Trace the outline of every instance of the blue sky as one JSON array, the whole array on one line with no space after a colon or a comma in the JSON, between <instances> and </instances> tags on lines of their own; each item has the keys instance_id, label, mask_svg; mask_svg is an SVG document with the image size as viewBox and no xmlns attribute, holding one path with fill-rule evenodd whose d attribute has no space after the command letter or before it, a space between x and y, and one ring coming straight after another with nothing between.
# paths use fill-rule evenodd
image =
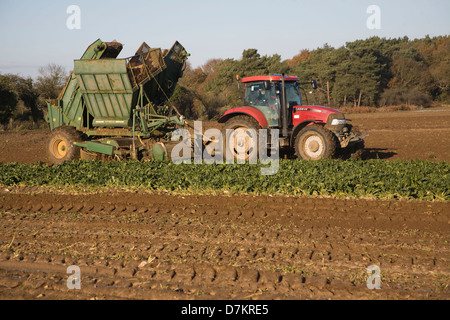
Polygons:
<instances>
[{"instance_id":1,"label":"blue sky","mask_svg":"<svg viewBox=\"0 0 450 320\"><path fill-rule=\"evenodd\" d=\"M18 73L24 76L36 77L39 67L51 63L62 65L69 71L73 68L73 59L78 59L89 45L99 38L105 41L117 40L125 45L120 57L132 56L142 42L146 42L152 47L169 48L177 39L192 56L188 59L195 68L212 58L240 58L243 50L255 47L261 55L281 54L283 60L291 58L303 49L314 49L327 43L337 48L348 42L373 36L392 38L407 36L411 39L450 34L450 0L282 0L184 0L151 1L135 0L122 1L116 0L69 0L0 0L0 73ZM79 5L81 26L80 30L69 30L65 24L70 15L66 11L70 5ZM377 5L380 9L381 29L367 29L366 22L371 14L365 12L370 5Z\"/></svg>"}]
</instances>

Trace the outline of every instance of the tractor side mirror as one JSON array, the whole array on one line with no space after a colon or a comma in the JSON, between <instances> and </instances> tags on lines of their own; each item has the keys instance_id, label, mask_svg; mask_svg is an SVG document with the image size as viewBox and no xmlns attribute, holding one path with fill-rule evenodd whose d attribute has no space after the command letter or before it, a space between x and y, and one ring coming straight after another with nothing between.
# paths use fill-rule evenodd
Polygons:
<instances>
[{"instance_id":1,"label":"tractor side mirror","mask_svg":"<svg viewBox=\"0 0 450 320\"><path fill-rule=\"evenodd\" d=\"M312 80L311 85L312 83L312 87L314 90L318 88L317 80Z\"/></svg>"},{"instance_id":2,"label":"tractor side mirror","mask_svg":"<svg viewBox=\"0 0 450 320\"><path fill-rule=\"evenodd\" d=\"M270 90L271 88L271 82L269 81L264 81L264 89L266 90Z\"/></svg>"}]
</instances>

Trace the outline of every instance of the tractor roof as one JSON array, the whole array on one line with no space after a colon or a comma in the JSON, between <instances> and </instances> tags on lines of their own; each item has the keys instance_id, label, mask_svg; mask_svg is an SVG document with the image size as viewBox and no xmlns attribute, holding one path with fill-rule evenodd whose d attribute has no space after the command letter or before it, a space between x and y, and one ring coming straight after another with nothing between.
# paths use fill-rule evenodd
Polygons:
<instances>
[{"instance_id":1,"label":"tractor roof","mask_svg":"<svg viewBox=\"0 0 450 320\"><path fill-rule=\"evenodd\" d=\"M282 81L282 75L276 74L277 75L261 76L256 76L243 78L242 81L244 83L260 81L267 81L278 82ZM286 76L285 75L284 80L288 82L292 82L299 81L299 78L295 76Z\"/></svg>"}]
</instances>

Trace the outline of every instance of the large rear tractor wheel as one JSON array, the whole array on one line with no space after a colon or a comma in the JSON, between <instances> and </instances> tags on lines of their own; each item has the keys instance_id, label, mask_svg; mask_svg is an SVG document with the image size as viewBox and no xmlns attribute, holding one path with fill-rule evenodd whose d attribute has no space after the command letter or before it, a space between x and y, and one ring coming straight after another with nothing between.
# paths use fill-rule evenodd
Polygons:
<instances>
[{"instance_id":1,"label":"large rear tractor wheel","mask_svg":"<svg viewBox=\"0 0 450 320\"><path fill-rule=\"evenodd\" d=\"M337 140L332 132L320 125L314 124L306 127L299 132L295 139L295 145L296 157L307 160L316 160L332 158L335 154L338 146Z\"/></svg>"},{"instance_id":2,"label":"large rear tractor wheel","mask_svg":"<svg viewBox=\"0 0 450 320\"><path fill-rule=\"evenodd\" d=\"M55 164L58 164L80 158L80 148L75 146L72 142L77 142L82 141L82 134L73 127L67 127L59 127L53 130L50 135L47 149L48 157L49 161Z\"/></svg>"},{"instance_id":3,"label":"large rear tractor wheel","mask_svg":"<svg viewBox=\"0 0 450 320\"><path fill-rule=\"evenodd\" d=\"M224 145L223 150L223 156L225 160L228 155L237 160L243 160L247 161L252 158L257 159L258 155L258 131L260 128L259 122L248 116L237 116L227 121L223 128Z\"/></svg>"}]
</instances>

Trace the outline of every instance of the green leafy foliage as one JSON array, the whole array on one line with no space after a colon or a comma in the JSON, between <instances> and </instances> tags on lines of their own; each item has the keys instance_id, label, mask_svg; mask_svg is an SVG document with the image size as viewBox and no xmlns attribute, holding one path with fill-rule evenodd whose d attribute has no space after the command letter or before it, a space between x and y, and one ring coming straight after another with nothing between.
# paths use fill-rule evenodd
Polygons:
<instances>
[{"instance_id":1,"label":"green leafy foliage","mask_svg":"<svg viewBox=\"0 0 450 320\"><path fill-rule=\"evenodd\" d=\"M146 190L195 193L221 192L261 194L269 194L344 197L384 199L389 198L398 198L447 201L450 199L450 166L449 162L409 161L340 161L336 160L304 161L280 160L280 167L277 174L270 176L262 176L259 171L264 165L237 164L233 165L217 164L175 164L169 161L151 161L147 162L131 161L122 162L76 161L55 166L38 163L29 165L16 163L0 164L0 184L6 186L42 186L99 187L141 188Z\"/></svg>"}]
</instances>

